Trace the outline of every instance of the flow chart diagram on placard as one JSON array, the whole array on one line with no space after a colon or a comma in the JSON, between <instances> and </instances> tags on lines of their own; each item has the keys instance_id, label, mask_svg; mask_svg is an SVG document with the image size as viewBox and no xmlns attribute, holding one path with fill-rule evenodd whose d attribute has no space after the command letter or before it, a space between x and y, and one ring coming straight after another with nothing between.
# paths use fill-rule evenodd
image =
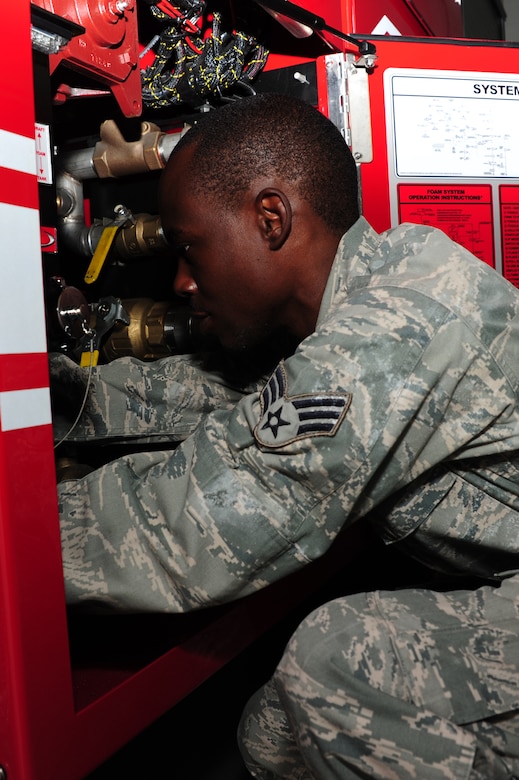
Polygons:
<instances>
[{"instance_id":1,"label":"flow chart diagram on placard","mask_svg":"<svg viewBox=\"0 0 519 780\"><path fill-rule=\"evenodd\" d=\"M429 225L440 228L451 238L465 247L482 260L494 267L494 235L492 213L492 189L490 185L471 184L454 186L446 185L408 184L398 184L398 199L399 221Z\"/></svg>"},{"instance_id":2,"label":"flow chart diagram on placard","mask_svg":"<svg viewBox=\"0 0 519 780\"><path fill-rule=\"evenodd\" d=\"M421 75L391 75L392 113L394 127L396 176L472 177L483 178L519 177L519 147L514 141L514 131L519 125L519 80L502 74L454 73L443 72L433 76Z\"/></svg>"}]
</instances>

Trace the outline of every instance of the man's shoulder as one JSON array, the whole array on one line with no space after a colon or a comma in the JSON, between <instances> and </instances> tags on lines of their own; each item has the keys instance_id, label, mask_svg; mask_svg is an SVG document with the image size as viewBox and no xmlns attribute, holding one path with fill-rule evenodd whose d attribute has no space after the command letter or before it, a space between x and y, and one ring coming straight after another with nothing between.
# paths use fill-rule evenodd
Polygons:
<instances>
[{"instance_id":1,"label":"man's shoulder","mask_svg":"<svg viewBox=\"0 0 519 780\"><path fill-rule=\"evenodd\" d=\"M441 299L448 301L454 296L455 301L462 288L472 287L479 290L492 289L501 289L506 298L519 299L519 291L510 284L496 269L449 236L442 230L436 227L411 223L403 223L381 234L382 240L377 253L386 260L381 268L382 276L385 272L395 283L399 277L404 285L408 279L411 284L417 283L419 288L429 290L434 289Z\"/></svg>"}]
</instances>

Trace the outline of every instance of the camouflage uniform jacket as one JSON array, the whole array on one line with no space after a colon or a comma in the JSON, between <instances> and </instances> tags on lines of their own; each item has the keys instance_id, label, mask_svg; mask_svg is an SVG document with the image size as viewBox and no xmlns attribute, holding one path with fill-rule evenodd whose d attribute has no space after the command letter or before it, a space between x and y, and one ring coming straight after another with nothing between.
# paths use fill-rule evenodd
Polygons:
<instances>
[{"instance_id":1,"label":"camouflage uniform jacket","mask_svg":"<svg viewBox=\"0 0 519 780\"><path fill-rule=\"evenodd\" d=\"M101 601L121 609L182 611L243 596L297 569L324 553L341 529L368 516L387 543L397 542L437 569L499 580L519 569L519 292L497 273L435 229L405 224L379 236L362 217L342 238L324 295L316 328L289 358L278 365L266 383L250 392L225 386L217 375L204 373L194 358L171 358L150 365L126 358L95 370L87 408L76 437L134 436L184 441L173 449L127 455L77 481L61 483L59 493L66 584L69 602Z\"/></svg>"}]
</instances>

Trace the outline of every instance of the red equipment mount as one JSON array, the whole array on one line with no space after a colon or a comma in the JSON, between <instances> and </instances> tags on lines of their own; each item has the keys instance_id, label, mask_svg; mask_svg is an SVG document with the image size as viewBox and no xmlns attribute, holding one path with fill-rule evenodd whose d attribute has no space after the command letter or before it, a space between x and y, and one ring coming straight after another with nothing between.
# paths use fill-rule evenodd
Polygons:
<instances>
[{"instance_id":1,"label":"red equipment mount","mask_svg":"<svg viewBox=\"0 0 519 780\"><path fill-rule=\"evenodd\" d=\"M66 64L72 69L92 77L97 82L110 88L123 114L128 117L139 116L142 111L141 74L138 64L139 45L136 0L35 0L36 5L56 15L83 27L85 31L71 40L63 49L49 57L50 72L54 73L60 64Z\"/></svg>"}]
</instances>

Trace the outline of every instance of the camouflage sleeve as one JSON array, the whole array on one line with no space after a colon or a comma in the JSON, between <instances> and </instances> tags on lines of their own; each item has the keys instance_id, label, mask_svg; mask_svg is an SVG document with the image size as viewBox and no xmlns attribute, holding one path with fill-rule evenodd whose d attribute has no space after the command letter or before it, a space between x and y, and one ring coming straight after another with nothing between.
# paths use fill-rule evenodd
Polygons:
<instances>
[{"instance_id":1,"label":"camouflage sleeve","mask_svg":"<svg viewBox=\"0 0 519 780\"><path fill-rule=\"evenodd\" d=\"M325 551L342 528L362 516L455 451L481 451L492 442L505 448L513 409L505 380L474 334L444 307L410 291L367 290L351 300L345 316L338 313L303 343L294 355L279 365L261 392L242 397L232 409L213 411L175 451L134 454L115 461L83 479L59 485L65 572L69 603L101 601L119 609L182 611L243 596L289 573Z\"/></svg>"},{"instance_id":2,"label":"camouflage sleeve","mask_svg":"<svg viewBox=\"0 0 519 780\"><path fill-rule=\"evenodd\" d=\"M89 376L89 369L80 367L63 354L52 354L50 358L51 389L55 438L58 442L70 429L87 394L85 407L80 419L67 438L71 441L91 441L99 439L137 438L142 441L165 440L181 441L193 431L204 415L217 408L232 408L245 391L237 385L230 385L221 372L208 370L201 357L189 355L171 357L146 364L134 358L121 358L111 363L93 368Z\"/></svg>"}]
</instances>

